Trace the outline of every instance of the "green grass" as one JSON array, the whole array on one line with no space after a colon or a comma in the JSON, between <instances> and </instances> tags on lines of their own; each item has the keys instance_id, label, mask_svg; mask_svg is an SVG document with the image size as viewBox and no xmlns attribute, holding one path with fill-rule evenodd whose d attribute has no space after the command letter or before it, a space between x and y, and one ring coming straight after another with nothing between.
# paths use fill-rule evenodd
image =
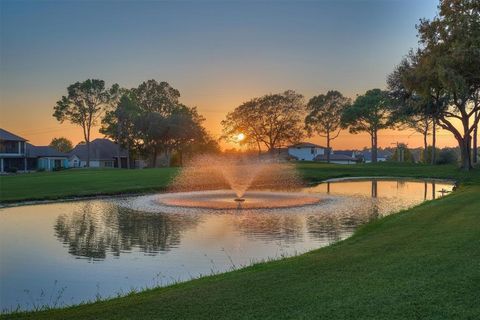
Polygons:
<instances>
[{"instance_id":1,"label":"green grass","mask_svg":"<svg viewBox=\"0 0 480 320\"><path fill-rule=\"evenodd\" d=\"M123 193L138 193L164 190L167 186L178 170L177 168L164 168L160 169L127 170L109 169L75 169L56 172L43 172L27 174L19 174L11 176L0 176L0 202L15 202L27 200L41 200L100 195L107 195Z\"/></svg>"},{"instance_id":2,"label":"green grass","mask_svg":"<svg viewBox=\"0 0 480 320\"><path fill-rule=\"evenodd\" d=\"M415 208L373 222L363 227L352 237L337 244L288 259L260 264L236 271L151 290L121 298L58 310L7 315L1 318L10 319L477 319L480 313L480 170L465 174L452 167L400 166L391 164L352 166L301 164L300 169L306 178L311 181L328 177L360 175L456 178L462 183L456 192L438 200L427 202Z\"/></svg>"}]
</instances>

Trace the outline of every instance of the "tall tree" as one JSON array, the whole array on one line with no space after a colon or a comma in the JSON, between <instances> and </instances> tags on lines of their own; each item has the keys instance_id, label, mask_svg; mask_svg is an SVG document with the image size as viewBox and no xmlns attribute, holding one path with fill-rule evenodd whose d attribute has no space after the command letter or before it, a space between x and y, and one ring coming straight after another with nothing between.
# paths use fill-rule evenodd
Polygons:
<instances>
[{"instance_id":1,"label":"tall tree","mask_svg":"<svg viewBox=\"0 0 480 320\"><path fill-rule=\"evenodd\" d=\"M423 156L424 161L429 158L427 154L428 152L428 136L432 129L432 163L435 162L435 115L432 105L434 101L428 97L422 97L408 89L406 85L410 76L413 71L418 60L418 54L411 50L410 52L401 62L387 78L387 83L392 102L391 106L392 110L391 117L391 122L397 124L398 128L410 128L422 134L424 147Z\"/></svg>"},{"instance_id":2,"label":"tall tree","mask_svg":"<svg viewBox=\"0 0 480 320\"><path fill-rule=\"evenodd\" d=\"M341 118L344 110L350 103L350 99L343 96L340 92L331 90L324 94L312 97L307 104L307 115L305 119L305 127L309 135L316 133L320 136L326 138L327 146L327 162L330 163L331 141L339 136L341 128Z\"/></svg>"},{"instance_id":3,"label":"tall tree","mask_svg":"<svg viewBox=\"0 0 480 320\"><path fill-rule=\"evenodd\" d=\"M105 108L109 106L110 96L110 91L105 88L105 81L96 79L89 79L83 82L77 82L71 85L67 89L67 95L62 97L55 105L53 116L60 122L68 121L73 124L81 126L87 149L87 161L86 166L89 167L90 161L90 142L91 128L96 125L98 119L104 114Z\"/></svg>"},{"instance_id":4,"label":"tall tree","mask_svg":"<svg viewBox=\"0 0 480 320\"><path fill-rule=\"evenodd\" d=\"M282 93L276 94L269 94L249 101L244 103L227 114L226 119L221 122L223 129L223 138L227 140L238 135L239 133L243 133L246 137L245 142L256 146L260 153L263 145L269 152L273 152L277 148L286 144L299 141L304 136L303 125L303 119L305 112L305 107L302 95L292 90L289 90Z\"/></svg>"},{"instance_id":5,"label":"tall tree","mask_svg":"<svg viewBox=\"0 0 480 320\"><path fill-rule=\"evenodd\" d=\"M125 148L128 154L127 161L127 167L130 168L132 167L131 161L132 151L136 143L137 135L135 125L140 113L140 111L130 94L127 92L123 94L115 108L106 112L104 117L102 120L102 125L100 132L112 139L118 144L119 148Z\"/></svg>"},{"instance_id":6,"label":"tall tree","mask_svg":"<svg viewBox=\"0 0 480 320\"><path fill-rule=\"evenodd\" d=\"M50 143L49 146L61 152L66 153L72 150L73 149L73 145L71 141L68 139L64 137L60 137L56 138L53 138Z\"/></svg>"},{"instance_id":7,"label":"tall tree","mask_svg":"<svg viewBox=\"0 0 480 320\"><path fill-rule=\"evenodd\" d=\"M418 64L408 84L410 88L420 95L435 100L445 100L444 104L435 104L437 117L436 122L440 127L451 132L457 141L461 151L462 167L466 170L472 169L471 154L472 134L477 127L480 119L480 104L475 104L475 96L480 88L480 49L480 2L476 0L442 0L439 6L439 14L431 20L423 19L417 27L421 45Z\"/></svg>"},{"instance_id":8,"label":"tall tree","mask_svg":"<svg viewBox=\"0 0 480 320\"><path fill-rule=\"evenodd\" d=\"M358 96L352 105L347 107L343 112L341 121L344 128L349 128L349 132L355 134L361 132L367 132L370 136L371 140L372 162L377 162L378 131L387 128L391 126L390 119L390 107L391 103L388 92L377 89L373 89L368 91L363 95Z\"/></svg>"}]
</instances>

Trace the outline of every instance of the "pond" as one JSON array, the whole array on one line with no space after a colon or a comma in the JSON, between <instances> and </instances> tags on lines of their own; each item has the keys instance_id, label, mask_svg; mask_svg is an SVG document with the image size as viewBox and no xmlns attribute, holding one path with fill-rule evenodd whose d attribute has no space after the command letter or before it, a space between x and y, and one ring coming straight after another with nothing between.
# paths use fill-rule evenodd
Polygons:
<instances>
[{"instance_id":1,"label":"pond","mask_svg":"<svg viewBox=\"0 0 480 320\"><path fill-rule=\"evenodd\" d=\"M1 310L32 309L47 305L57 307L125 294L132 290L161 285L234 269L259 261L300 254L349 237L361 225L369 221L441 196L453 189L453 183L430 180L425 181L356 179L327 182L304 189L304 193L321 197L322 201L313 205L272 209L265 208L236 210L197 210L190 208L156 211L150 206L137 205L159 195L75 201L4 208L0 210L0 306Z\"/></svg>"}]
</instances>

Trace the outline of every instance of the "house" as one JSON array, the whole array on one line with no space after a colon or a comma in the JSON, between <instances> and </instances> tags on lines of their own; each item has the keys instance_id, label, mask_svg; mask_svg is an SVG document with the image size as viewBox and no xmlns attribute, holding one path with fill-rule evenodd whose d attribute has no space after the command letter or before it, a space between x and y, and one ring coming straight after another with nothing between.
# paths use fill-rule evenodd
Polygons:
<instances>
[{"instance_id":1,"label":"house","mask_svg":"<svg viewBox=\"0 0 480 320\"><path fill-rule=\"evenodd\" d=\"M27 164L26 150L27 140L8 131L0 128L0 172L7 172L24 171L28 170Z\"/></svg>"},{"instance_id":2,"label":"house","mask_svg":"<svg viewBox=\"0 0 480 320\"><path fill-rule=\"evenodd\" d=\"M314 161L315 157L326 154L327 148L312 143L306 142L302 142L295 144L288 147L288 155L298 160L303 161Z\"/></svg>"},{"instance_id":3,"label":"house","mask_svg":"<svg viewBox=\"0 0 480 320\"><path fill-rule=\"evenodd\" d=\"M68 156L66 153L63 153L49 146L35 146L27 143L27 159L28 167L35 168L35 170L44 170L48 171L62 169L69 167Z\"/></svg>"},{"instance_id":4,"label":"house","mask_svg":"<svg viewBox=\"0 0 480 320\"><path fill-rule=\"evenodd\" d=\"M388 151L378 150L377 151L377 161L379 162L383 162L388 160L392 155L392 153ZM369 150L367 150L362 152L362 157L363 155L364 162L368 163L372 162L372 152Z\"/></svg>"},{"instance_id":5,"label":"house","mask_svg":"<svg viewBox=\"0 0 480 320\"><path fill-rule=\"evenodd\" d=\"M361 162L361 159L347 155L342 154L338 154L335 152L331 154L330 155L330 163L341 164L355 164ZM327 162L327 154L323 154L325 155L319 155L313 159L315 160L313 161L326 162Z\"/></svg>"},{"instance_id":6,"label":"house","mask_svg":"<svg viewBox=\"0 0 480 320\"><path fill-rule=\"evenodd\" d=\"M112 141L108 139L96 139L90 142L90 167L94 167L127 168L127 164L128 152ZM86 167L87 161L87 145L83 143L77 145L73 150L69 152L69 157L68 161L70 167Z\"/></svg>"},{"instance_id":7,"label":"house","mask_svg":"<svg viewBox=\"0 0 480 320\"><path fill-rule=\"evenodd\" d=\"M41 169L44 170L51 170L68 167L68 158L67 154L62 153L51 147L47 146L35 146L27 142L27 140L8 131L0 128L0 172L32 171Z\"/></svg>"}]
</instances>

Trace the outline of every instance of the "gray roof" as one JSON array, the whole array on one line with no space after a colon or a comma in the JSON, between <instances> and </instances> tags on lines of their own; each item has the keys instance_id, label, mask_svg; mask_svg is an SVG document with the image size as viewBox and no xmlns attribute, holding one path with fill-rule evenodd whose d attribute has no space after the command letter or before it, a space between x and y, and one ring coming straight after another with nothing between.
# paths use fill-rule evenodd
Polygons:
<instances>
[{"instance_id":1,"label":"gray roof","mask_svg":"<svg viewBox=\"0 0 480 320\"><path fill-rule=\"evenodd\" d=\"M118 145L112 141L108 139L96 139L90 142L90 160L111 160L118 157ZM73 150L69 152L69 156L76 156L82 161L86 161L87 157L87 144L78 144ZM125 149L121 148L120 153L120 157L127 157L128 153Z\"/></svg>"},{"instance_id":2,"label":"gray roof","mask_svg":"<svg viewBox=\"0 0 480 320\"><path fill-rule=\"evenodd\" d=\"M330 154L330 160L333 161L350 161L354 162L359 161L359 160L360 159L356 158L342 154ZM315 161L327 161L327 155L325 154L323 155L319 155L314 158Z\"/></svg>"},{"instance_id":3,"label":"gray roof","mask_svg":"<svg viewBox=\"0 0 480 320\"><path fill-rule=\"evenodd\" d=\"M59 151L52 147L48 146L34 146L30 144L27 144L27 157L33 158L40 157L62 157L67 158L68 154Z\"/></svg>"},{"instance_id":4,"label":"gray roof","mask_svg":"<svg viewBox=\"0 0 480 320\"><path fill-rule=\"evenodd\" d=\"M0 129L0 140L15 141L27 141L27 140L8 131L1 128Z\"/></svg>"},{"instance_id":5,"label":"gray roof","mask_svg":"<svg viewBox=\"0 0 480 320\"><path fill-rule=\"evenodd\" d=\"M326 149L325 147L315 144L308 142L300 142L293 145L289 146L289 148L322 148Z\"/></svg>"}]
</instances>

